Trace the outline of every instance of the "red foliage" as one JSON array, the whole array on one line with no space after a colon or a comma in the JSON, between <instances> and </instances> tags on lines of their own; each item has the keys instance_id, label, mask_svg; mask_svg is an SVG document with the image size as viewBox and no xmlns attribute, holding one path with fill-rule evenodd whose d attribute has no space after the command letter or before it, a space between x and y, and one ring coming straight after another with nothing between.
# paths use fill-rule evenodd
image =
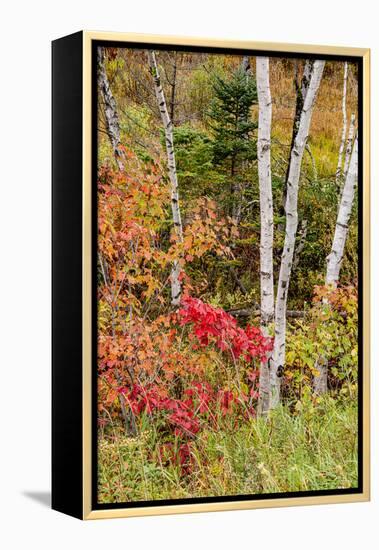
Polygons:
<instances>
[{"instance_id":1,"label":"red foliage","mask_svg":"<svg viewBox=\"0 0 379 550\"><path fill-rule=\"evenodd\" d=\"M240 421L255 416L258 371L254 365L242 365L240 384L231 388L224 385L227 381L221 378L215 388L205 380L205 371L200 359L214 348L227 355L234 361L264 360L272 345L272 340L263 336L259 328L251 326L240 328L233 317L223 310L204 303L199 299L186 296L178 312L159 317L148 324L137 318L130 322L128 332L118 331L116 340L112 334L102 335L98 348L99 370L101 374L102 390L107 396L105 403L111 406L122 394L124 403L137 422L143 424L143 415L149 416L159 432L164 451L165 460L174 461L180 466L182 473L189 473L192 464L191 445L197 434L204 429L234 429ZM178 330L177 322L181 327L188 326L187 339L194 341L195 346L181 346L184 331ZM204 346L210 346L209 350L203 350Z\"/></svg>"},{"instance_id":2,"label":"red foliage","mask_svg":"<svg viewBox=\"0 0 379 550\"><path fill-rule=\"evenodd\" d=\"M191 441L201 429L208 427L219 429L219 420L229 414L236 421L238 414L245 418L255 416L254 406L248 403L249 395L237 396L230 390L226 389L214 390L210 384L205 382L196 382L183 391L183 399L175 399L170 397L155 384L147 388L137 384L132 387L125 387L119 388L118 392L123 395L133 414L137 419L142 413L151 416L159 414L164 421L162 429L170 439L173 434L177 442L177 446L170 441L159 447L160 459L178 463L183 473L189 473L191 468L192 460L190 451L191 447Z\"/></svg>"},{"instance_id":3,"label":"red foliage","mask_svg":"<svg viewBox=\"0 0 379 550\"><path fill-rule=\"evenodd\" d=\"M272 350L272 338L265 338L259 328L248 325L245 329L238 326L236 320L229 314L220 308L216 308L203 302L199 299L187 296L182 299L182 307L178 313L181 325L193 324L195 334L201 346L206 346L213 342L222 351L229 351L234 359L238 359L242 358L248 361L257 358L262 361L266 360L267 353Z\"/></svg>"},{"instance_id":4,"label":"red foliage","mask_svg":"<svg viewBox=\"0 0 379 550\"><path fill-rule=\"evenodd\" d=\"M180 467L183 474L188 474L191 472L193 463L193 456L191 453L191 442L181 443L177 449L177 453L175 451L173 443L169 442L161 445L158 450L159 456L161 462L178 463Z\"/></svg>"},{"instance_id":5,"label":"red foliage","mask_svg":"<svg viewBox=\"0 0 379 550\"><path fill-rule=\"evenodd\" d=\"M188 400L184 401L170 398L156 386L147 389L139 385L135 385L131 388L120 388L119 392L123 394L134 415L137 416L144 412L151 415L156 411L162 411L167 413L167 420L174 428L175 435L184 435L193 436L200 430L199 420L194 417L194 412L191 407L192 402Z\"/></svg>"},{"instance_id":6,"label":"red foliage","mask_svg":"<svg viewBox=\"0 0 379 550\"><path fill-rule=\"evenodd\" d=\"M170 397L156 385L147 388L137 384L132 387L123 387L118 390L124 397L131 410L136 417L144 413L151 416L156 412L166 413L166 418L175 435L193 437L200 429L202 420L203 425L217 423L217 409L224 415L233 413L237 408L242 406L241 411L254 415L254 408L245 406L250 397L246 395L237 398L231 390L225 389L214 390L208 383L197 382L193 384L183 392L183 399L175 399Z\"/></svg>"},{"instance_id":7,"label":"red foliage","mask_svg":"<svg viewBox=\"0 0 379 550\"><path fill-rule=\"evenodd\" d=\"M234 396L232 392L228 390L219 390L218 395L218 396L220 403L221 410L223 415L228 414L231 410L233 401L235 400Z\"/></svg>"}]
</instances>

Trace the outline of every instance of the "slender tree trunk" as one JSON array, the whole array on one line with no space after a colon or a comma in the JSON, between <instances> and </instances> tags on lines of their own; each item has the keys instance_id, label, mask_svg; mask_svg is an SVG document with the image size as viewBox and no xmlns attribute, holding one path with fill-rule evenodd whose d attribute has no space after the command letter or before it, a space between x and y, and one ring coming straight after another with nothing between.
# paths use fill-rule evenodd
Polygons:
<instances>
[{"instance_id":1,"label":"slender tree trunk","mask_svg":"<svg viewBox=\"0 0 379 550\"><path fill-rule=\"evenodd\" d=\"M259 111L257 152L260 199L260 219L261 223L260 234L260 282L261 304L261 328L264 335L268 336L269 325L274 321L274 295L273 272L273 210L271 168L271 133L272 107L269 76L269 57L256 57L256 71ZM260 371L258 412L264 414L268 413L270 402L270 387L269 364L271 357L265 362L261 362Z\"/></svg>"},{"instance_id":2,"label":"slender tree trunk","mask_svg":"<svg viewBox=\"0 0 379 550\"><path fill-rule=\"evenodd\" d=\"M317 395L321 395L326 393L328 388L328 361L326 357L319 357L315 364L315 369L318 373L318 375L315 375L313 379L313 390Z\"/></svg>"},{"instance_id":3,"label":"slender tree trunk","mask_svg":"<svg viewBox=\"0 0 379 550\"><path fill-rule=\"evenodd\" d=\"M327 267L325 284L334 287L338 285L340 271L348 229L354 198L358 172L358 142L356 138L353 148L347 174L343 188L335 230L331 252L327 258ZM315 366L319 374L313 378L313 386L315 393L320 395L327 392L328 366L328 361L326 357L320 357ZM325 303L329 303L326 298Z\"/></svg>"},{"instance_id":4,"label":"slender tree trunk","mask_svg":"<svg viewBox=\"0 0 379 550\"><path fill-rule=\"evenodd\" d=\"M296 102L290 149L290 157L288 162L282 196L282 214L285 215L285 209L287 193L287 189L290 166L291 155L300 124L300 119L310 82L313 64L312 60L306 60L304 67L303 74L300 84L298 80L298 64L295 65L295 76L294 81L296 93Z\"/></svg>"},{"instance_id":5,"label":"slender tree trunk","mask_svg":"<svg viewBox=\"0 0 379 550\"><path fill-rule=\"evenodd\" d=\"M358 140L356 139L354 143L346 179L343 189L335 230L331 252L327 259L326 284L336 286L339 280L340 269L343 257L345 244L348 231L348 227L353 204L358 172Z\"/></svg>"},{"instance_id":6,"label":"slender tree trunk","mask_svg":"<svg viewBox=\"0 0 379 550\"><path fill-rule=\"evenodd\" d=\"M111 143L116 162L120 171L124 169L124 162L125 155L121 148L119 119L118 115L116 102L111 90L105 67L105 55L104 48L98 47L97 53L98 71L98 80L99 86L103 99L107 133ZM131 435L136 435L135 425L130 417L130 412L127 407L124 395L120 394L119 399L122 417L123 417L126 434ZM121 376L116 370L116 376L119 382L122 380ZM106 282L106 274L102 265L105 284Z\"/></svg>"},{"instance_id":7,"label":"slender tree trunk","mask_svg":"<svg viewBox=\"0 0 379 550\"><path fill-rule=\"evenodd\" d=\"M338 160L336 174L336 181L338 185L340 182L342 171L342 162L345 145L347 126L346 100L347 88L348 62L345 62L344 67L343 87L342 104L343 125L342 127L341 140L339 150Z\"/></svg>"},{"instance_id":8,"label":"slender tree trunk","mask_svg":"<svg viewBox=\"0 0 379 550\"><path fill-rule=\"evenodd\" d=\"M343 181L345 181L347 176L347 174L349 167L353 144L355 132L355 115L353 112L351 115L349 130L346 146L344 165L343 176Z\"/></svg>"},{"instance_id":9,"label":"slender tree trunk","mask_svg":"<svg viewBox=\"0 0 379 550\"><path fill-rule=\"evenodd\" d=\"M285 357L286 325L287 298L293 258L298 221L298 193L301 165L310 126L313 108L321 80L325 62L318 60L314 62L310 81L300 118L299 127L291 153L288 181L286 205L286 231L279 276L275 309L275 333L273 359L270 369L270 394L271 399L270 408L278 406L280 399L280 381L284 369Z\"/></svg>"},{"instance_id":10,"label":"slender tree trunk","mask_svg":"<svg viewBox=\"0 0 379 550\"><path fill-rule=\"evenodd\" d=\"M174 56L173 69L173 73L172 82L170 83L171 87L170 109L170 117L173 127L174 125L175 102L176 100L176 90L177 68L177 54L175 51Z\"/></svg>"},{"instance_id":11,"label":"slender tree trunk","mask_svg":"<svg viewBox=\"0 0 379 550\"><path fill-rule=\"evenodd\" d=\"M171 206L175 233L179 242L183 242L183 229L180 210L179 199L178 181L177 174L174 147L173 126L168 112L167 105L163 89L161 84L159 71L156 60L155 52L148 50L148 56L150 71L154 82L155 92L165 134L165 140L169 177L171 185ZM181 293L180 270L179 260L174 260L171 274L171 302L174 307L180 305Z\"/></svg>"},{"instance_id":12,"label":"slender tree trunk","mask_svg":"<svg viewBox=\"0 0 379 550\"><path fill-rule=\"evenodd\" d=\"M124 160L124 154L120 146L120 133L119 118L118 116L116 102L112 93L106 72L104 60L105 56L103 47L98 47L98 52L97 56L98 64L98 77L99 87L103 98L107 132L109 137L117 164L120 170L124 170L123 158Z\"/></svg>"},{"instance_id":13,"label":"slender tree trunk","mask_svg":"<svg viewBox=\"0 0 379 550\"><path fill-rule=\"evenodd\" d=\"M243 56L242 62L241 65L242 70L245 72L247 77L249 76L250 72L250 57L248 56Z\"/></svg>"}]
</instances>

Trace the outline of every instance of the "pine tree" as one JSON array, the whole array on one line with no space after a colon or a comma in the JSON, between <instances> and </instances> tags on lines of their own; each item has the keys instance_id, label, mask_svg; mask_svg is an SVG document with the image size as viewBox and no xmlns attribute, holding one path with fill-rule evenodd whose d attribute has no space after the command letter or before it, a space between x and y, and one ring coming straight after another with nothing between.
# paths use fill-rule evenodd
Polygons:
<instances>
[{"instance_id":1,"label":"pine tree","mask_svg":"<svg viewBox=\"0 0 379 550\"><path fill-rule=\"evenodd\" d=\"M214 77L213 86L214 98L211 103L208 113L208 122L213 135L213 153L215 165L223 167L230 182L230 194L227 200L232 216L238 221L240 215L246 168L249 161L256 159L256 141L254 134L258 124L251 119L251 107L257 103L257 92L255 78L240 66L228 80L218 77Z\"/></svg>"},{"instance_id":2,"label":"pine tree","mask_svg":"<svg viewBox=\"0 0 379 550\"><path fill-rule=\"evenodd\" d=\"M250 111L251 107L257 103L257 92L255 79L239 67L234 73L231 79L227 80L215 77L213 84L213 89L215 96L211 104L208 114L209 124L213 132L214 144L214 159L217 164L229 164L230 173L233 177L237 173L242 161L256 159L256 142L253 138L253 132L257 129L257 124L251 120Z\"/></svg>"}]
</instances>

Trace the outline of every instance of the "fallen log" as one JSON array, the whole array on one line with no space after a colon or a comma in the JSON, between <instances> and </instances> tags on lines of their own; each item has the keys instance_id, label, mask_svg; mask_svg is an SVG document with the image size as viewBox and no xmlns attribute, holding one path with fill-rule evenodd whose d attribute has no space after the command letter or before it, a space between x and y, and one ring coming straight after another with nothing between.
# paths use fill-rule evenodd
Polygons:
<instances>
[{"instance_id":1,"label":"fallen log","mask_svg":"<svg viewBox=\"0 0 379 550\"><path fill-rule=\"evenodd\" d=\"M239 308L237 309L232 309L226 310L229 314L235 317L240 318L244 318L258 316L262 315L259 308ZM288 318L303 318L307 316L308 311L294 310L287 310L286 314ZM347 314L346 312L339 312L339 315L346 320Z\"/></svg>"},{"instance_id":2,"label":"fallen log","mask_svg":"<svg viewBox=\"0 0 379 550\"><path fill-rule=\"evenodd\" d=\"M260 309L256 308L242 308L238 309L230 309L226 311L230 314L235 317L243 317L260 316L261 314ZM287 310L287 318L302 318L306 316L306 312L302 311L292 310Z\"/></svg>"}]
</instances>

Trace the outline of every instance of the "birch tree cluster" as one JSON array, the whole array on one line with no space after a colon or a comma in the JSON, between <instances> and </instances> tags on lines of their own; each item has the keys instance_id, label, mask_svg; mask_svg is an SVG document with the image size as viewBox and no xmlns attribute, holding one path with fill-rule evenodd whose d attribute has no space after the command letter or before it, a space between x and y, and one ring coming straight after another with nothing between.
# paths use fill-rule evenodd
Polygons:
<instances>
[{"instance_id":1,"label":"birch tree cluster","mask_svg":"<svg viewBox=\"0 0 379 550\"><path fill-rule=\"evenodd\" d=\"M196 468L195 452L206 453L195 442L212 434L229 434L236 427L274 419L281 409L292 419L323 406L328 400L358 402L358 198L359 162L358 121L358 70L354 63L337 60L287 58L153 49L99 48L97 57L98 237L98 308L99 418L104 438L118 424L129 439L155 432L154 452L145 459L164 468L178 467L179 476L190 476Z\"/></svg>"}]
</instances>

